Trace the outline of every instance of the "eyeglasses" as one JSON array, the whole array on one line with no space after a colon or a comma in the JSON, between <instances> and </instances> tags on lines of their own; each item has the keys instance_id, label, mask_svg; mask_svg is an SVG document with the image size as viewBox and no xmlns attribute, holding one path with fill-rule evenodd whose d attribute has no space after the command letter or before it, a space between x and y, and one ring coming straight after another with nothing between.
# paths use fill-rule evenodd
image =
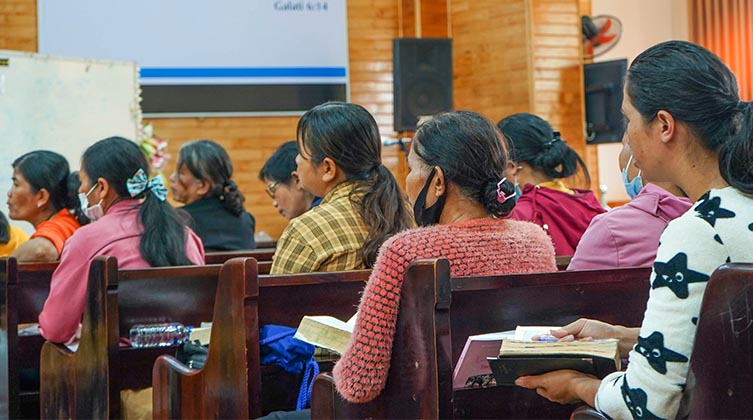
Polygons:
<instances>
[{"instance_id":1,"label":"eyeglasses","mask_svg":"<svg viewBox=\"0 0 753 420\"><path fill-rule=\"evenodd\" d=\"M267 185L265 190L267 194L268 194L270 198L275 199L275 193L277 188L279 184L279 182L274 182Z\"/></svg>"}]
</instances>

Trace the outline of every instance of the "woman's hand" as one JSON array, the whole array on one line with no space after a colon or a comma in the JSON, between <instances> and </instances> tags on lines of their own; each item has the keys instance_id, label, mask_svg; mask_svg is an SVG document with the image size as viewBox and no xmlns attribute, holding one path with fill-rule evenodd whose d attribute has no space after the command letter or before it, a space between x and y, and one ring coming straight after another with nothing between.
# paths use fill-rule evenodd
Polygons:
<instances>
[{"instance_id":1,"label":"woman's hand","mask_svg":"<svg viewBox=\"0 0 753 420\"><path fill-rule=\"evenodd\" d=\"M590 341L600 339L614 338L619 340L619 350L621 357L626 358L630 350L636 343L639 332L639 328L629 328L610 324L600 321L591 319L581 318L559 329L551 331L551 335L555 337L560 341Z\"/></svg>"},{"instance_id":2,"label":"woman's hand","mask_svg":"<svg viewBox=\"0 0 753 420\"><path fill-rule=\"evenodd\" d=\"M583 341L590 341L596 339L619 338L616 326L600 321L591 319L581 318L557 330L552 330L551 334L559 339L559 341L572 341L576 340Z\"/></svg>"},{"instance_id":3,"label":"woman's hand","mask_svg":"<svg viewBox=\"0 0 753 420\"><path fill-rule=\"evenodd\" d=\"M535 389L537 393L551 401L563 404L567 404L582 401L593 407L596 393L601 381L594 377L575 370L559 370L540 375L519 377L515 382L516 385L530 389Z\"/></svg>"}]
</instances>

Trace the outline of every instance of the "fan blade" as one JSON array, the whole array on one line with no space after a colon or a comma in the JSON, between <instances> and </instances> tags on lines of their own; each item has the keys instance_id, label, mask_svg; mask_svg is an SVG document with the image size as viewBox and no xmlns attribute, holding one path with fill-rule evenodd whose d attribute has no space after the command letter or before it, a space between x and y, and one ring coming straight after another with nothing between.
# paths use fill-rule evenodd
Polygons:
<instances>
[{"instance_id":1,"label":"fan blade","mask_svg":"<svg viewBox=\"0 0 753 420\"><path fill-rule=\"evenodd\" d=\"M594 39L594 43L598 44L602 44L610 42L616 38L618 36L615 34L613 35L603 35L597 36L595 40Z\"/></svg>"},{"instance_id":2,"label":"fan blade","mask_svg":"<svg viewBox=\"0 0 753 420\"><path fill-rule=\"evenodd\" d=\"M610 19L606 19L603 26L601 27L599 31L599 35L601 35L607 33L611 28L612 24L612 20Z\"/></svg>"}]
</instances>

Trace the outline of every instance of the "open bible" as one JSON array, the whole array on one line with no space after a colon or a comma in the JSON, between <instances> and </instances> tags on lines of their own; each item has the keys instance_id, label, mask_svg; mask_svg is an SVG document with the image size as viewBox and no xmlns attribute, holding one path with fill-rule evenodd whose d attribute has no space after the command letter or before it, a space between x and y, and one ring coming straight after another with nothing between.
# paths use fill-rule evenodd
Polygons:
<instances>
[{"instance_id":1,"label":"open bible","mask_svg":"<svg viewBox=\"0 0 753 420\"><path fill-rule=\"evenodd\" d=\"M514 385L514 381L520 376L537 375L557 370L568 369L576 370L602 378L610 373L620 369L620 361L617 339L610 339L587 341L562 342L556 341L534 341L530 339L503 339L498 357L489 357L488 361L498 385Z\"/></svg>"},{"instance_id":2,"label":"open bible","mask_svg":"<svg viewBox=\"0 0 753 420\"><path fill-rule=\"evenodd\" d=\"M342 321L336 318L329 316L304 316L294 337L295 338L321 348L333 351L339 354L343 354L350 338L352 334L355 323L356 315L354 315L346 322Z\"/></svg>"}]
</instances>

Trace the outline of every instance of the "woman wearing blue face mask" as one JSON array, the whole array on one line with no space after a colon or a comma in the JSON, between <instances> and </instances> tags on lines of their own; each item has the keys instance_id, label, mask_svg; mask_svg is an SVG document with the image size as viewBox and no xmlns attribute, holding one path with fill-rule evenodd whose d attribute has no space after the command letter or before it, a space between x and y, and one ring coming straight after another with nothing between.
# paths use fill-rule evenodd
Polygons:
<instances>
[{"instance_id":1,"label":"woman wearing blue face mask","mask_svg":"<svg viewBox=\"0 0 753 420\"><path fill-rule=\"evenodd\" d=\"M595 216L581 238L567 270L601 269L651 266L655 260L660 236L670 221L680 216L690 208L691 204L681 189L672 183L647 180L645 187L641 175L641 170L635 167L632 151L624 136L619 159L623 182L631 201L604 214Z\"/></svg>"},{"instance_id":2,"label":"woman wearing blue face mask","mask_svg":"<svg viewBox=\"0 0 753 420\"><path fill-rule=\"evenodd\" d=\"M200 239L190 230L169 203L165 202L167 191L160 177L148 179L149 165L135 142L118 137L111 137L95 143L84 152L81 163L79 195L84 212L93 222L77 230L66 243L59 264L52 277L49 296L39 317L40 331L47 340L60 343L74 339L84 307L87 282L81 280L87 278L91 261L97 256L108 255L117 257L120 268L138 268L204 264L204 250Z\"/></svg>"}]
</instances>

